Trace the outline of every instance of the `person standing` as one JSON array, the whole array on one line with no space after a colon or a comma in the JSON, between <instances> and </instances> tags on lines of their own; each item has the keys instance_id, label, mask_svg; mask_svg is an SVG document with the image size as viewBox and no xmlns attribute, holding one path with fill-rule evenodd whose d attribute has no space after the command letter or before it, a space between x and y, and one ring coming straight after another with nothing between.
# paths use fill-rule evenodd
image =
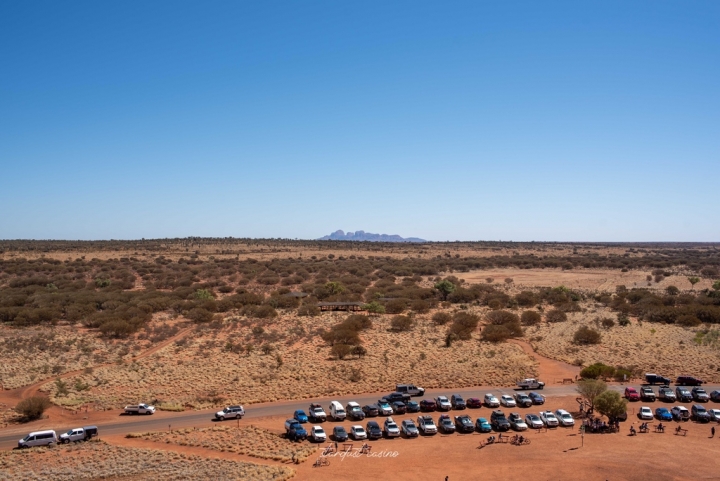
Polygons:
<instances>
[{"instance_id":1,"label":"person standing","mask_svg":"<svg viewBox=\"0 0 720 481\"><path fill-rule=\"evenodd\" d=\"M715 434L715 427L713 427L715 426L711 427L711 438L713 438Z\"/></svg>"}]
</instances>

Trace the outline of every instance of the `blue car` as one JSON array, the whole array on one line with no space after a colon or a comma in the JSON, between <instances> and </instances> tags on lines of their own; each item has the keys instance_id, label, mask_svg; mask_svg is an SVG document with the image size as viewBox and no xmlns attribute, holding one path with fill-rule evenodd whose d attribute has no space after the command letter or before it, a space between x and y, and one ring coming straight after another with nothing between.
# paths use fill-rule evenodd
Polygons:
<instances>
[{"instance_id":1,"label":"blue car","mask_svg":"<svg viewBox=\"0 0 720 481\"><path fill-rule=\"evenodd\" d=\"M418 402L414 401L407 401L409 402L405 403L407 413L413 413L420 412L420 406Z\"/></svg>"},{"instance_id":2,"label":"blue car","mask_svg":"<svg viewBox=\"0 0 720 481\"><path fill-rule=\"evenodd\" d=\"M671 413L667 408L663 407L660 407L655 410L655 415L658 420L665 421L672 421L673 417Z\"/></svg>"},{"instance_id":3,"label":"blue car","mask_svg":"<svg viewBox=\"0 0 720 481\"><path fill-rule=\"evenodd\" d=\"M534 392L530 392L528 395L534 405L540 405L544 404L545 400L544 396L538 393Z\"/></svg>"},{"instance_id":4,"label":"blue car","mask_svg":"<svg viewBox=\"0 0 720 481\"><path fill-rule=\"evenodd\" d=\"M478 418L475 424L475 426L476 430L482 433L487 433L492 431L492 428L489 422L484 418Z\"/></svg>"},{"instance_id":5,"label":"blue car","mask_svg":"<svg viewBox=\"0 0 720 481\"><path fill-rule=\"evenodd\" d=\"M308 417L304 411L302 410L296 410L294 413L293 418L297 420L300 423L307 423L308 421Z\"/></svg>"}]
</instances>

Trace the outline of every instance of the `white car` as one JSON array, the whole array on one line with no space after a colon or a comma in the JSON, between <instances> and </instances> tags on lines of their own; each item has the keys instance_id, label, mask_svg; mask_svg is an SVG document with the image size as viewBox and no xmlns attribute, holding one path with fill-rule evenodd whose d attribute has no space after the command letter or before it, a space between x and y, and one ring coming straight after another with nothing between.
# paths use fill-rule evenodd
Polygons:
<instances>
[{"instance_id":1,"label":"white car","mask_svg":"<svg viewBox=\"0 0 720 481\"><path fill-rule=\"evenodd\" d=\"M313 426L311 429L310 436L313 441L318 442L325 442L327 438L326 434L322 427L318 426Z\"/></svg>"},{"instance_id":2,"label":"white car","mask_svg":"<svg viewBox=\"0 0 720 481\"><path fill-rule=\"evenodd\" d=\"M652 421L654 418L653 413L651 408L646 406L642 406L639 411L638 416L641 420L648 420Z\"/></svg>"},{"instance_id":3,"label":"white car","mask_svg":"<svg viewBox=\"0 0 720 481\"><path fill-rule=\"evenodd\" d=\"M530 413L525 416L525 421L528 426L533 429L540 429L544 426L543 422L539 416L535 414Z\"/></svg>"},{"instance_id":4,"label":"white car","mask_svg":"<svg viewBox=\"0 0 720 481\"><path fill-rule=\"evenodd\" d=\"M390 416L384 421L384 429L385 433L388 438L393 437L400 437L400 430L398 426Z\"/></svg>"},{"instance_id":5,"label":"white car","mask_svg":"<svg viewBox=\"0 0 720 481\"><path fill-rule=\"evenodd\" d=\"M449 400L446 396L439 396L435 398L435 400L437 405L437 409L439 410L443 410L447 411L451 410L452 406L451 402Z\"/></svg>"},{"instance_id":6,"label":"white car","mask_svg":"<svg viewBox=\"0 0 720 481\"><path fill-rule=\"evenodd\" d=\"M563 409L559 409L554 413L558 419L560 424L567 427L575 425L574 419L571 414L567 411Z\"/></svg>"},{"instance_id":7,"label":"white car","mask_svg":"<svg viewBox=\"0 0 720 481\"><path fill-rule=\"evenodd\" d=\"M486 393L484 397L484 403L485 403L487 407L499 407L500 405L499 401L498 400L493 394L489 393Z\"/></svg>"},{"instance_id":8,"label":"white car","mask_svg":"<svg viewBox=\"0 0 720 481\"><path fill-rule=\"evenodd\" d=\"M501 395L500 402L503 406L511 408L513 407L517 407L516 401L514 400L512 396L508 395Z\"/></svg>"},{"instance_id":9,"label":"white car","mask_svg":"<svg viewBox=\"0 0 720 481\"><path fill-rule=\"evenodd\" d=\"M353 425L350 429L350 436L355 440L360 440L367 439L367 434L364 428L360 425Z\"/></svg>"},{"instance_id":10,"label":"white car","mask_svg":"<svg viewBox=\"0 0 720 481\"><path fill-rule=\"evenodd\" d=\"M542 411L540 414L540 418L546 427L556 427L560 424L557 418L551 411Z\"/></svg>"},{"instance_id":11,"label":"white car","mask_svg":"<svg viewBox=\"0 0 720 481\"><path fill-rule=\"evenodd\" d=\"M720 422L720 410L718 409L708 409L707 411L711 418L711 421Z\"/></svg>"}]
</instances>

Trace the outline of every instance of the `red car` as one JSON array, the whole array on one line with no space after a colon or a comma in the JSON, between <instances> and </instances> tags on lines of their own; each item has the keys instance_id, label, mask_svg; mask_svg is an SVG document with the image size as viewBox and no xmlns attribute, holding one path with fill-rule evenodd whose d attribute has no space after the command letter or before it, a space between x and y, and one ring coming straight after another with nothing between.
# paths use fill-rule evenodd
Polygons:
<instances>
[{"instance_id":1,"label":"red car","mask_svg":"<svg viewBox=\"0 0 720 481\"><path fill-rule=\"evenodd\" d=\"M482 401L478 398L468 398L466 401L466 406L469 408L481 408L482 404Z\"/></svg>"},{"instance_id":2,"label":"red car","mask_svg":"<svg viewBox=\"0 0 720 481\"><path fill-rule=\"evenodd\" d=\"M421 411L425 412L432 411L436 411L437 407L437 405L435 401L431 399L423 399L420 403L420 407Z\"/></svg>"},{"instance_id":3,"label":"red car","mask_svg":"<svg viewBox=\"0 0 720 481\"><path fill-rule=\"evenodd\" d=\"M627 387L625 390L624 397L630 401L638 401L640 400L640 396L636 389L632 387Z\"/></svg>"}]
</instances>

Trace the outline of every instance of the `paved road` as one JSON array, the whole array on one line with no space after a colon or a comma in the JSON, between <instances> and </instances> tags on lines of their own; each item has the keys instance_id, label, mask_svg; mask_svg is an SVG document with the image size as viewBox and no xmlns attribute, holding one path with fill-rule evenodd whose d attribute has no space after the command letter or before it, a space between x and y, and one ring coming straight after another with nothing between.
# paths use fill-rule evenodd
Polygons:
<instances>
[{"instance_id":1,"label":"paved road","mask_svg":"<svg viewBox=\"0 0 720 481\"><path fill-rule=\"evenodd\" d=\"M97 423L101 435L120 435L135 432L166 430L169 424L174 428L199 427L212 425L214 410L178 412L159 412L151 416L130 416L118 415L118 421ZM326 407L331 400L338 400L344 404L348 401L355 401L363 405L375 402L388 392L383 393L330 397L256 404L247 406L245 419L249 419L274 416L292 417L292 413L297 409L307 409L311 402L317 402ZM93 424L92 419L84 421L80 416L78 422L72 425L53 426L49 423L3 430L0 436L0 450L16 447L19 439L29 432L44 429L55 429L58 434L83 425ZM430 398L441 395L461 394L464 398L473 397L481 398L485 393L491 392L497 395L514 392L514 388L484 387L473 387L448 390L428 390L423 397ZM546 397L559 397L576 395L575 384L546 387L542 392ZM619 385L609 385L610 389L622 392L625 386ZM720 388L720 386L704 386L707 392ZM278 428L283 428L279 423Z\"/></svg>"}]
</instances>

